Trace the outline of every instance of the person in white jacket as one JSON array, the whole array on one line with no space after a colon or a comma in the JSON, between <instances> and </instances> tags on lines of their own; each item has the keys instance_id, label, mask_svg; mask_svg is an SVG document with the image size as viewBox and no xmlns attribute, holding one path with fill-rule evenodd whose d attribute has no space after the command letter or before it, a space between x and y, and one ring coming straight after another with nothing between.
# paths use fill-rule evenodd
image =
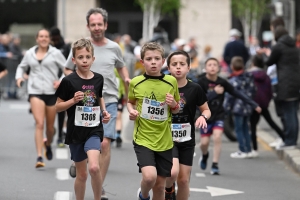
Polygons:
<instances>
[{"instance_id":1,"label":"person in white jacket","mask_svg":"<svg viewBox=\"0 0 300 200\"><path fill-rule=\"evenodd\" d=\"M37 32L36 41L37 45L29 49L25 54L21 62L18 66L16 73L17 86L21 87L22 82L24 82L23 74L30 68L27 89L28 87L29 100L31 108L35 121L35 141L37 153L37 157L36 168L44 167L45 165L42 155L43 147L45 148L45 156L48 160L52 160L53 155L51 145L55 131L54 125L56 113L55 105L56 101L55 92L60 83L58 75L60 70L63 70L66 60L61 51L50 45L50 35L49 31L45 29L42 29ZM44 122L46 123L46 134L47 140L43 140Z\"/></svg>"}]
</instances>

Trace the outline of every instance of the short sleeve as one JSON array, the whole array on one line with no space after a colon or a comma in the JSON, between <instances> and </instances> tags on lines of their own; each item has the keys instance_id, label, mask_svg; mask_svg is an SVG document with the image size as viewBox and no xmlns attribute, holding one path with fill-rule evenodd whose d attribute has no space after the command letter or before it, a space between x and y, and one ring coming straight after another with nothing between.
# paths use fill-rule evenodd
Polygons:
<instances>
[{"instance_id":1,"label":"short sleeve","mask_svg":"<svg viewBox=\"0 0 300 200\"><path fill-rule=\"evenodd\" d=\"M125 66L121 50L119 46L117 45L115 49L116 53L116 58L117 56L115 63L115 67L117 68L121 68Z\"/></svg>"},{"instance_id":2,"label":"short sleeve","mask_svg":"<svg viewBox=\"0 0 300 200\"><path fill-rule=\"evenodd\" d=\"M197 106L202 106L205 102L209 101L207 99L207 97L204 91L200 85L197 85L197 103L196 101Z\"/></svg>"},{"instance_id":3,"label":"short sleeve","mask_svg":"<svg viewBox=\"0 0 300 200\"><path fill-rule=\"evenodd\" d=\"M65 76L65 78L63 78L60 84L55 93L56 96L61 99L65 101L68 101L70 98L70 85L69 81L68 81Z\"/></svg>"}]
</instances>

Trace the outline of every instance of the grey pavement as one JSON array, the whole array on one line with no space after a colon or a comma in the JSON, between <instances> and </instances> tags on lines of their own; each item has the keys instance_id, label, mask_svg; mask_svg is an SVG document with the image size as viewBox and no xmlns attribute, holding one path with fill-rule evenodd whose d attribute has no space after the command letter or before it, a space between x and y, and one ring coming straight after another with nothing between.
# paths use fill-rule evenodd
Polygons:
<instances>
[{"instance_id":1,"label":"grey pavement","mask_svg":"<svg viewBox=\"0 0 300 200\"><path fill-rule=\"evenodd\" d=\"M53 143L54 159L51 161L46 161L46 168L37 171L34 167L36 159L36 155L34 141L34 121L32 115L28 114L28 102L22 100L20 101L0 101L0 108L0 200L75 200L73 187L74 179L68 176L68 169L71 163L68 152L68 148L58 148ZM199 168L198 161L200 154L199 146L196 146L196 155L192 169L190 187L190 200L208 200L215 199L230 200L234 199L241 200L258 200L262 199L267 200L294 200L299 199L300 193L300 177L287 163L280 160L273 150L267 147L264 142L259 141L259 157L254 159L231 159L229 154L237 150L237 143L228 141L224 136L222 152L219 165L221 174L220 176L210 176L211 156L208 162L208 168L204 171ZM128 116L125 109L123 116L124 127L122 134L124 141L122 148L112 147L112 157L110 167L104 185L110 200L130 200L137 199L136 194L141 178L136 165L136 160L131 141L132 137L132 127L133 123L128 121ZM86 187L86 200L93 200L92 191L89 178ZM262 130L272 133L261 119L260 125ZM199 141L199 134L197 134L197 141ZM212 154L212 146L210 146L210 151Z\"/></svg>"}]
</instances>

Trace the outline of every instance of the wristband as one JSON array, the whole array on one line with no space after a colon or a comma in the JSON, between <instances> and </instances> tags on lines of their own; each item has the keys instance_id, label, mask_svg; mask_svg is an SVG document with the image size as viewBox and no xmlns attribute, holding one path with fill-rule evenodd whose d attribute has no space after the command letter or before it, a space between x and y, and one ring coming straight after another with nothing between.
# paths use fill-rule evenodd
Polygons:
<instances>
[{"instance_id":1,"label":"wristband","mask_svg":"<svg viewBox=\"0 0 300 200\"><path fill-rule=\"evenodd\" d=\"M177 103L175 107L171 108L171 110L177 110L179 107L179 103Z\"/></svg>"},{"instance_id":2,"label":"wristband","mask_svg":"<svg viewBox=\"0 0 300 200\"><path fill-rule=\"evenodd\" d=\"M208 119L205 115L201 114L201 115L207 122Z\"/></svg>"}]
</instances>

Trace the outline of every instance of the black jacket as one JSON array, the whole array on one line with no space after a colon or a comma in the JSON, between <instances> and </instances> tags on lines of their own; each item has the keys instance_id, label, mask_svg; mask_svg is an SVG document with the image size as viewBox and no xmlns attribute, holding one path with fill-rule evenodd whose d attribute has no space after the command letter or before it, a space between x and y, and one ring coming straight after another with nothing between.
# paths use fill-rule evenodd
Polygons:
<instances>
[{"instance_id":1,"label":"black jacket","mask_svg":"<svg viewBox=\"0 0 300 200\"><path fill-rule=\"evenodd\" d=\"M266 63L269 66L276 64L277 68L278 83L276 91L277 95L275 97L276 100L288 100L294 98L299 98L300 82L300 67L299 56L298 51L295 45L295 40L288 35L283 35L278 39L277 43L272 48L271 54Z\"/></svg>"}]
</instances>

